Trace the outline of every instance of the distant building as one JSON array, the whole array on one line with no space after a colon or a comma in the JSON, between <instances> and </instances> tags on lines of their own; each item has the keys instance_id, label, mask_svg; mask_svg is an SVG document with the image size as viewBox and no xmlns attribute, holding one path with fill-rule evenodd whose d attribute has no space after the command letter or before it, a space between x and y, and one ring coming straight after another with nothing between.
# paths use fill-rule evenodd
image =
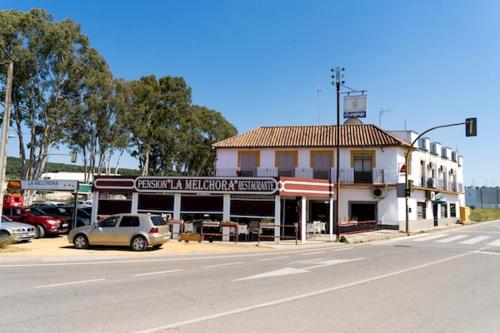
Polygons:
<instances>
[{"instance_id":1,"label":"distant building","mask_svg":"<svg viewBox=\"0 0 500 333\"><path fill-rule=\"evenodd\" d=\"M486 187L467 187L465 193L466 205L472 208L484 208L493 209L500 208L500 187Z\"/></svg>"},{"instance_id":2,"label":"distant building","mask_svg":"<svg viewBox=\"0 0 500 333\"><path fill-rule=\"evenodd\" d=\"M85 178L85 174L82 172L48 172L42 174L41 179L60 180L76 180L82 182L84 182ZM89 182L93 181L89 178ZM91 179L91 174L90 177Z\"/></svg>"}]
</instances>

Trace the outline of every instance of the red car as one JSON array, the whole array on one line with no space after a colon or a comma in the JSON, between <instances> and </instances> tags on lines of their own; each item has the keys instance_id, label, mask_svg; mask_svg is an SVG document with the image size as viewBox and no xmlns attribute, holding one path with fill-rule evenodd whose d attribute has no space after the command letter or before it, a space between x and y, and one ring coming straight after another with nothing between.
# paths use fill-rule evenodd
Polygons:
<instances>
[{"instance_id":1,"label":"red car","mask_svg":"<svg viewBox=\"0 0 500 333\"><path fill-rule=\"evenodd\" d=\"M48 216L42 211L36 208L28 208L24 207L22 208L16 208L4 209L4 215L10 218L14 221L20 222L32 225L35 227L35 238L41 238L45 236L52 235L58 235L67 232L69 226L67 222L64 222L56 218Z\"/></svg>"}]
</instances>

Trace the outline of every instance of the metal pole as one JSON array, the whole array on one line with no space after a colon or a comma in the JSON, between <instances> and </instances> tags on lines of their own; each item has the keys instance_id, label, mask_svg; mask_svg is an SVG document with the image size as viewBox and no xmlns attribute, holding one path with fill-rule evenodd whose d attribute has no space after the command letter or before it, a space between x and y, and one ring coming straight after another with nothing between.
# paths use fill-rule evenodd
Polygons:
<instances>
[{"instance_id":1,"label":"metal pole","mask_svg":"<svg viewBox=\"0 0 500 333\"><path fill-rule=\"evenodd\" d=\"M14 63L12 59L10 59L8 69L8 73L7 77L5 98L4 113L2 125L2 133L0 147L0 214L2 214L2 218L0 218L0 224L1 226L3 215L3 208L4 186L5 176L6 172L7 156L7 152L8 134L10 122L10 108L12 93L12 87L13 75Z\"/></svg>"},{"instance_id":2,"label":"metal pole","mask_svg":"<svg viewBox=\"0 0 500 333\"><path fill-rule=\"evenodd\" d=\"M429 129L423 132L415 138L407 149L405 157L405 226L407 235L409 235L409 199L410 195L409 190L410 190L408 181L409 159L412 150L415 143L424 135L431 131L436 129L457 126L467 124L464 122L460 123L456 123L444 125L436 126Z\"/></svg>"},{"instance_id":3,"label":"metal pole","mask_svg":"<svg viewBox=\"0 0 500 333\"><path fill-rule=\"evenodd\" d=\"M336 89L336 101L337 113L336 136L336 180L335 184L336 206L335 220L336 234L336 239L338 242L340 238L339 221L339 217L340 205L339 201L340 195L340 188L339 184L340 178L340 90L341 78L339 77L340 72L337 68Z\"/></svg>"},{"instance_id":4,"label":"metal pole","mask_svg":"<svg viewBox=\"0 0 500 333\"><path fill-rule=\"evenodd\" d=\"M76 226L78 212L77 210L78 194L80 181L77 181L76 186L74 202L74 206L73 219L71 229L75 228Z\"/></svg>"}]
</instances>

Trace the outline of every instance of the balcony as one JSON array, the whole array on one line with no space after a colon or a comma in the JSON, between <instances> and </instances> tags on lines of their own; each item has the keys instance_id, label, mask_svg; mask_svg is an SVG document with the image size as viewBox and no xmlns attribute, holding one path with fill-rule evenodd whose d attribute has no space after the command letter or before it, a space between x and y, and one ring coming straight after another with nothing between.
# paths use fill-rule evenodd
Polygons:
<instances>
[{"instance_id":1,"label":"balcony","mask_svg":"<svg viewBox=\"0 0 500 333\"><path fill-rule=\"evenodd\" d=\"M428 178L426 182L425 183L420 185L425 187L432 188L438 190L442 190L454 192L463 192L463 184L457 182L447 181L443 179L435 178Z\"/></svg>"},{"instance_id":2,"label":"balcony","mask_svg":"<svg viewBox=\"0 0 500 333\"><path fill-rule=\"evenodd\" d=\"M229 169L217 169L214 176L225 177L293 177L311 179L323 179L330 180L334 182L336 178L336 169L297 169L262 168L249 170L237 169ZM340 183L345 184L385 184L385 169L373 169L370 171L355 171L352 169L341 169L339 175Z\"/></svg>"}]
</instances>

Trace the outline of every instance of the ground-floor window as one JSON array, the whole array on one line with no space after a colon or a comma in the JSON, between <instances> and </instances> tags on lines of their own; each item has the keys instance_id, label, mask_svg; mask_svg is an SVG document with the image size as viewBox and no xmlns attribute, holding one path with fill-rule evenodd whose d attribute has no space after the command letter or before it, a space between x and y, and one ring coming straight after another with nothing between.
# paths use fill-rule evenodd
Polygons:
<instances>
[{"instance_id":1,"label":"ground-floor window","mask_svg":"<svg viewBox=\"0 0 500 333\"><path fill-rule=\"evenodd\" d=\"M367 202L359 203L353 202L349 202L349 218L352 222L353 220L360 221L377 221L377 203Z\"/></svg>"},{"instance_id":2,"label":"ground-floor window","mask_svg":"<svg viewBox=\"0 0 500 333\"><path fill-rule=\"evenodd\" d=\"M417 202L417 219L426 219L426 203L424 202Z\"/></svg>"},{"instance_id":3,"label":"ground-floor window","mask_svg":"<svg viewBox=\"0 0 500 333\"><path fill-rule=\"evenodd\" d=\"M445 203L441 203L441 218L447 218L448 216L448 210L447 212L448 207L446 206L449 206Z\"/></svg>"},{"instance_id":4,"label":"ground-floor window","mask_svg":"<svg viewBox=\"0 0 500 333\"><path fill-rule=\"evenodd\" d=\"M450 204L450 217L455 218L457 217L456 206L456 204L452 203L454 204Z\"/></svg>"}]
</instances>

